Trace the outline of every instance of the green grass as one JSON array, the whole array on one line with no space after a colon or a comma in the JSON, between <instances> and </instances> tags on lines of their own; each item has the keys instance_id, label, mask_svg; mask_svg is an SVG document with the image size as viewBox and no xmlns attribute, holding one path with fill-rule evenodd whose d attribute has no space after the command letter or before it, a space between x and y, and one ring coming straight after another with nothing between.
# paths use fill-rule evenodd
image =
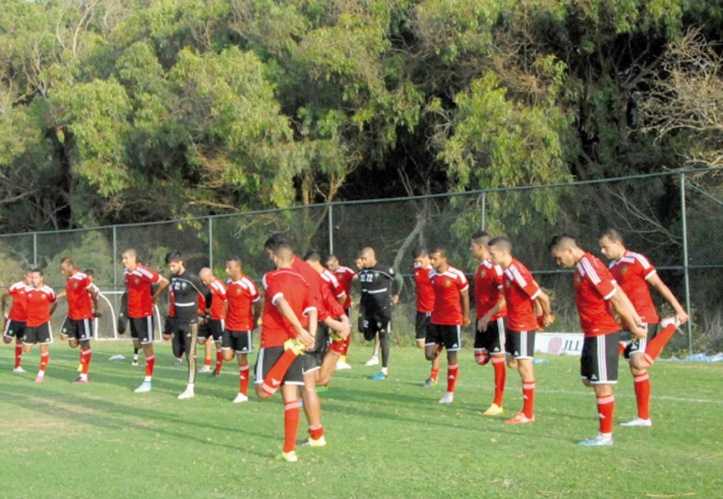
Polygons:
<instances>
[{"instance_id":1,"label":"green grass","mask_svg":"<svg viewBox=\"0 0 723 499\"><path fill-rule=\"evenodd\" d=\"M393 349L390 379L380 383L367 380L376 370L362 365L370 351L366 346L353 345L350 360L355 369L336 373L331 391L322 395L323 417L329 444L326 448L298 448L299 463L275 462L283 441L283 412L279 397L261 403L254 396L249 403L238 405L230 403L237 390L237 370L228 365L220 379L199 375L195 400L179 401L175 398L184 388L185 368L173 368L169 345L157 345L157 367L153 394L137 395L131 391L141 382L144 368L107 360L114 353L129 354L129 343L95 342L90 385L73 385L78 352L57 341L52 347L46 382L40 385L32 383L38 361L37 350L23 358L28 374L11 374L12 346L0 348L0 392L2 481L0 487L1 497L386 497L409 496L444 497L643 497L720 496L723 464L722 437L721 365L659 363L652 368L654 428L616 428L613 448L580 448L574 444L598 431L593 393L579 384L577 359L556 357L537 367L537 424L518 427L504 425L501 418L485 418L478 413L491 402L492 368L474 365L470 349L461 352L460 379L455 403L448 407L436 403L445 387L421 388L429 370L420 350L408 348ZM617 421L636 415L630 374L623 370L617 390ZM521 406L520 382L516 371L508 371L507 415L513 415ZM299 438L305 437L303 417Z\"/></svg>"}]
</instances>

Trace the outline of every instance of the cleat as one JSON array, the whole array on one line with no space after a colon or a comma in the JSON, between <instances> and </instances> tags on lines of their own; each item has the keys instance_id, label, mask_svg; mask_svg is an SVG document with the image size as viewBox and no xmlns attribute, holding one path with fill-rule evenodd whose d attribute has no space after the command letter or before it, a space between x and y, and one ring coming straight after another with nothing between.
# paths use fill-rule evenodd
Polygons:
<instances>
[{"instance_id":1,"label":"cleat","mask_svg":"<svg viewBox=\"0 0 723 499\"><path fill-rule=\"evenodd\" d=\"M423 384L422 386L426 388L435 386L438 384L438 380L430 378L428 378Z\"/></svg>"},{"instance_id":2,"label":"cleat","mask_svg":"<svg viewBox=\"0 0 723 499\"><path fill-rule=\"evenodd\" d=\"M181 366L183 363L183 359L179 358L177 358L174 362L174 366Z\"/></svg>"},{"instance_id":3,"label":"cleat","mask_svg":"<svg viewBox=\"0 0 723 499\"><path fill-rule=\"evenodd\" d=\"M621 423L620 426L629 427L651 427L653 422L649 419L642 419L637 417L630 421Z\"/></svg>"},{"instance_id":4,"label":"cleat","mask_svg":"<svg viewBox=\"0 0 723 499\"><path fill-rule=\"evenodd\" d=\"M152 386L151 382L144 381L139 387L134 390L134 393L147 393L151 392L152 388Z\"/></svg>"},{"instance_id":5,"label":"cleat","mask_svg":"<svg viewBox=\"0 0 723 499\"><path fill-rule=\"evenodd\" d=\"M73 383L74 384L87 384L89 380L87 379L89 378L82 376L80 376L74 380Z\"/></svg>"},{"instance_id":6,"label":"cleat","mask_svg":"<svg viewBox=\"0 0 723 499\"><path fill-rule=\"evenodd\" d=\"M304 446L315 447L323 447L327 445L327 443L323 435L318 439L314 439L309 437L299 442L298 445Z\"/></svg>"},{"instance_id":7,"label":"cleat","mask_svg":"<svg viewBox=\"0 0 723 499\"><path fill-rule=\"evenodd\" d=\"M78 372L82 372L83 367L81 362L81 364L79 364L76 370Z\"/></svg>"},{"instance_id":8,"label":"cleat","mask_svg":"<svg viewBox=\"0 0 723 499\"><path fill-rule=\"evenodd\" d=\"M306 347L295 338L289 338L283 345L284 351L288 350L292 350L297 355L303 355L305 351Z\"/></svg>"},{"instance_id":9,"label":"cleat","mask_svg":"<svg viewBox=\"0 0 723 499\"><path fill-rule=\"evenodd\" d=\"M493 403L488 409L482 412L482 415L489 416L494 416L499 415L503 413L503 408Z\"/></svg>"},{"instance_id":10,"label":"cleat","mask_svg":"<svg viewBox=\"0 0 723 499\"><path fill-rule=\"evenodd\" d=\"M366 366L374 366L379 365L379 360L378 356L372 356L371 359L364 364Z\"/></svg>"},{"instance_id":11,"label":"cleat","mask_svg":"<svg viewBox=\"0 0 723 499\"><path fill-rule=\"evenodd\" d=\"M44 375L37 375L34 381L36 383L42 383L44 380Z\"/></svg>"},{"instance_id":12,"label":"cleat","mask_svg":"<svg viewBox=\"0 0 723 499\"><path fill-rule=\"evenodd\" d=\"M582 446L613 446L613 439L611 434L605 435L599 433L590 439L577 442L577 445Z\"/></svg>"},{"instance_id":13,"label":"cleat","mask_svg":"<svg viewBox=\"0 0 723 499\"><path fill-rule=\"evenodd\" d=\"M13 369L13 373L26 373L27 371L23 368L19 366L18 367Z\"/></svg>"},{"instance_id":14,"label":"cleat","mask_svg":"<svg viewBox=\"0 0 723 499\"><path fill-rule=\"evenodd\" d=\"M316 394L317 393L326 393L330 391L329 387L324 385L322 385L315 387Z\"/></svg>"},{"instance_id":15,"label":"cleat","mask_svg":"<svg viewBox=\"0 0 723 499\"><path fill-rule=\"evenodd\" d=\"M297 462L298 458L294 450L287 452L282 452L282 454L281 455L277 457L277 460L288 462Z\"/></svg>"},{"instance_id":16,"label":"cleat","mask_svg":"<svg viewBox=\"0 0 723 499\"><path fill-rule=\"evenodd\" d=\"M211 367L207 365L205 365L197 372L200 373L208 373L212 372Z\"/></svg>"},{"instance_id":17,"label":"cleat","mask_svg":"<svg viewBox=\"0 0 723 499\"><path fill-rule=\"evenodd\" d=\"M233 399L232 403L236 403L235 404L247 402L249 400L247 395L245 395L242 393L238 393L236 397Z\"/></svg>"},{"instance_id":18,"label":"cleat","mask_svg":"<svg viewBox=\"0 0 723 499\"><path fill-rule=\"evenodd\" d=\"M521 412L512 418L508 419L503 422L506 424L520 424L535 423L535 417L529 418L523 413Z\"/></svg>"},{"instance_id":19,"label":"cleat","mask_svg":"<svg viewBox=\"0 0 723 499\"><path fill-rule=\"evenodd\" d=\"M138 359L133 359L131 363L131 366L137 367L139 364Z\"/></svg>"},{"instance_id":20,"label":"cleat","mask_svg":"<svg viewBox=\"0 0 723 499\"><path fill-rule=\"evenodd\" d=\"M339 360L340 361L337 361L335 369L338 370L347 370L352 369L352 366L347 363L347 362Z\"/></svg>"},{"instance_id":21,"label":"cleat","mask_svg":"<svg viewBox=\"0 0 723 499\"><path fill-rule=\"evenodd\" d=\"M453 403L454 399L454 393L452 392L445 392L445 394L439 399L439 403L442 404L449 404Z\"/></svg>"},{"instance_id":22,"label":"cleat","mask_svg":"<svg viewBox=\"0 0 723 499\"><path fill-rule=\"evenodd\" d=\"M211 371L211 377L218 377L220 376L220 372L216 370L215 369L212 373Z\"/></svg>"},{"instance_id":23,"label":"cleat","mask_svg":"<svg viewBox=\"0 0 723 499\"><path fill-rule=\"evenodd\" d=\"M178 395L177 399L181 400L193 398L195 397L195 392L193 388L187 388L185 391Z\"/></svg>"},{"instance_id":24,"label":"cleat","mask_svg":"<svg viewBox=\"0 0 723 499\"><path fill-rule=\"evenodd\" d=\"M380 372L370 378L375 381L385 380L387 377L387 375L382 372Z\"/></svg>"}]
</instances>

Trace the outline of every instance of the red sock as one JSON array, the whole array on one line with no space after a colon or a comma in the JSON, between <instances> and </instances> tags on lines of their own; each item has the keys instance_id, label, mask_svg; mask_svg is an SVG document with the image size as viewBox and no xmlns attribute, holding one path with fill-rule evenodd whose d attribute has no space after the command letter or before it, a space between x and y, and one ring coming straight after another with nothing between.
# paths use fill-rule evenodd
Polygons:
<instances>
[{"instance_id":1,"label":"red sock","mask_svg":"<svg viewBox=\"0 0 723 499\"><path fill-rule=\"evenodd\" d=\"M82 374L87 375L89 370L89 366L91 359L92 355L92 351L90 347L84 350L81 350L81 356Z\"/></svg>"},{"instance_id":2,"label":"red sock","mask_svg":"<svg viewBox=\"0 0 723 499\"><path fill-rule=\"evenodd\" d=\"M49 352L45 352L47 353L42 353L40 357L40 371L44 373L46 369L49 361Z\"/></svg>"},{"instance_id":3,"label":"red sock","mask_svg":"<svg viewBox=\"0 0 723 499\"><path fill-rule=\"evenodd\" d=\"M298 400L287 402L284 403L284 425L285 441L283 449L284 452L292 452L295 448L297 435L300 418L300 404Z\"/></svg>"},{"instance_id":4,"label":"red sock","mask_svg":"<svg viewBox=\"0 0 723 499\"><path fill-rule=\"evenodd\" d=\"M263 381L262 387L263 391L270 395L273 395L279 387L286 373L291 365L297 357L296 353L291 349L285 351L276 363L268 372Z\"/></svg>"},{"instance_id":5,"label":"red sock","mask_svg":"<svg viewBox=\"0 0 723 499\"><path fill-rule=\"evenodd\" d=\"M151 355L150 357L146 357L146 363L145 376L150 377L153 375L154 368L155 362L155 355Z\"/></svg>"},{"instance_id":6,"label":"red sock","mask_svg":"<svg viewBox=\"0 0 723 499\"><path fill-rule=\"evenodd\" d=\"M522 413L528 418L534 418L534 402L535 380L527 382L523 382L523 408Z\"/></svg>"},{"instance_id":7,"label":"red sock","mask_svg":"<svg viewBox=\"0 0 723 499\"><path fill-rule=\"evenodd\" d=\"M615 403L614 395L608 395L610 396L597 397L597 404L599 420L599 431L603 434L612 434L613 428L613 419Z\"/></svg>"},{"instance_id":8,"label":"red sock","mask_svg":"<svg viewBox=\"0 0 723 499\"><path fill-rule=\"evenodd\" d=\"M659 355L676 330L675 324L670 324L659 332L653 339L648 342L645 352L645 358L651 366Z\"/></svg>"},{"instance_id":9,"label":"red sock","mask_svg":"<svg viewBox=\"0 0 723 499\"><path fill-rule=\"evenodd\" d=\"M487 364L490 360L490 356L486 350L475 350L474 355L475 360L479 365L483 366Z\"/></svg>"},{"instance_id":10,"label":"red sock","mask_svg":"<svg viewBox=\"0 0 723 499\"><path fill-rule=\"evenodd\" d=\"M340 355L345 356L349 353L348 352L350 344L350 337L345 338L347 339L342 340L342 345Z\"/></svg>"},{"instance_id":11,"label":"red sock","mask_svg":"<svg viewBox=\"0 0 723 499\"><path fill-rule=\"evenodd\" d=\"M448 365L448 377L447 392L453 393L455 389L456 384L458 377L458 363Z\"/></svg>"},{"instance_id":12,"label":"red sock","mask_svg":"<svg viewBox=\"0 0 723 499\"><path fill-rule=\"evenodd\" d=\"M308 431L309 434L312 440L317 440L324 436L324 430L322 425L317 425L319 426L309 426Z\"/></svg>"},{"instance_id":13,"label":"red sock","mask_svg":"<svg viewBox=\"0 0 723 499\"><path fill-rule=\"evenodd\" d=\"M651 385L649 376L647 372L638 375L634 375L634 388L636 397L638 412L638 417L642 419L650 419L650 407Z\"/></svg>"},{"instance_id":14,"label":"red sock","mask_svg":"<svg viewBox=\"0 0 723 499\"><path fill-rule=\"evenodd\" d=\"M20 344L16 344L15 349L15 366L13 367L17 368L20 367L21 363L22 355L22 345Z\"/></svg>"},{"instance_id":15,"label":"red sock","mask_svg":"<svg viewBox=\"0 0 723 499\"><path fill-rule=\"evenodd\" d=\"M492 356L491 360L494 371L495 387L494 398L494 402L497 406L502 407L506 378L505 356Z\"/></svg>"},{"instance_id":16,"label":"red sock","mask_svg":"<svg viewBox=\"0 0 723 499\"><path fill-rule=\"evenodd\" d=\"M216 360L215 371L220 374L223 361L223 354L222 352L219 348L216 353Z\"/></svg>"},{"instance_id":17,"label":"red sock","mask_svg":"<svg viewBox=\"0 0 723 499\"><path fill-rule=\"evenodd\" d=\"M212 362L212 359L210 358L205 358L204 361L204 366L211 366Z\"/></svg>"},{"instance_id":18,"label":"red sock","mask_svg":"<svg viewBox=\"0 0 723 499\"><path fill-rule=\"evenodd\" d=\"M622 356L623 355L626 348L626 345L621 343L619 343L618 350L618 356Z\"/></svg>"},{"instance_id":19,"label":"red sock","mask_svg":"<svg viewBox=\"0 0 723 499\"><path fill-rule=\"evenodd\" d=\"M239 367L240 381L240 393L245 394L243 395L248 395L248 391L249 375L250 368L248 364Z\"/></svg>"},{"instance_id":20,"label":"red sock","mask_svg":"<svg viewBox=\"0 0 723 499\"><path fill-rule=\"evenodd\" d=\"M430 379L434 380L432 381L437 381L438 379L440 369L438 368L432 367L430 371Z\"/></svg>"}]
</instances>

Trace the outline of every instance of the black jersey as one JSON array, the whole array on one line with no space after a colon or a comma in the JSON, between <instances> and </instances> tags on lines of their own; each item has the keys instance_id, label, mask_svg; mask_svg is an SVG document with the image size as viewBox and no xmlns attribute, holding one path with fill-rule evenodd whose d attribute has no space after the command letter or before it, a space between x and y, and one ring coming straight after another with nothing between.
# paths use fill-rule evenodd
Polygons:
<instances>
[{"instance_id":1,"label":"black jersey","mask_svg":"<svg viewBox=\"0 0 723 499\"><path fill-rule=\"evenodd\" d=\"M391 306L391 297L400 293L403 285L403 281L400 275L391 267L377 263L374 267L361 269L358 274L361 285L361 305L365 310L374 309L385 309Z\"/></svg>"},{"instance_id":2,"label":"black jersey","mask_svg":"<svg viewBox=\"0 0 723 499\"><path fill-rule=\"evenodd\" d=\"M173 292L174 302L174 319L180 323L190 324L198 322L199 294L203 296L206 301L204 308L210 307L211 293L209 289L201 283L200 279L195 274L191 274L187 269L181 275L172 275L170 279L170 288Z\"/></svg>"}]
</instances>

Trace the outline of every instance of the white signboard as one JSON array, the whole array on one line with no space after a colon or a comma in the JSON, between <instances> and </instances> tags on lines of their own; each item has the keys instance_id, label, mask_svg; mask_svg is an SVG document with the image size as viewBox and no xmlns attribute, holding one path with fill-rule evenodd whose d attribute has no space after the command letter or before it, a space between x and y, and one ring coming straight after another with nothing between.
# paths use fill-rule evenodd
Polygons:
<instances>
[{"instance_id":1,"label":"white signboard","mask_svg":"<svg viewBox=\"0 0 723 499\"><path fill-rule=\"evenodd\" d=\"M582 333L537 333L535 341L535 352L559 355L571 355L580 356L582 349L584 337Z\"/></svg>"}]
</instances>

